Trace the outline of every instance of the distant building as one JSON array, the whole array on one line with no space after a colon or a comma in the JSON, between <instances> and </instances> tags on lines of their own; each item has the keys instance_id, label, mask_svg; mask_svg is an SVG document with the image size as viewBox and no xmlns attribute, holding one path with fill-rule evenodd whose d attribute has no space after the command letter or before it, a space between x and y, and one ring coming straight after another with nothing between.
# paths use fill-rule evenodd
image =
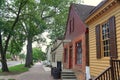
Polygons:
<instances>
[{"instance_id":1,"label":"distant building","mask_svg":"<svg viewBox=\"0 0 120 80\"><path fill-rule=\"evenodd\" d=\"M50 44L48 47L47 45L46 57L47 57L47 61L51 61L49 62L53 61L51 59L51 50L52 46Z\"/></svg>"},{"instance_id":2,"label":"distant building","mask_svg":"<svg viewBox=\"0 0 120 80\"><path fill-rule=\"evenodd\" d=\"M57 63L58 61L62 62L63 54L63 44L62 39L56 39L52 46L51 53L51 59L52 65L53 67L57 67Z\"/></svg>"}]
</instances>

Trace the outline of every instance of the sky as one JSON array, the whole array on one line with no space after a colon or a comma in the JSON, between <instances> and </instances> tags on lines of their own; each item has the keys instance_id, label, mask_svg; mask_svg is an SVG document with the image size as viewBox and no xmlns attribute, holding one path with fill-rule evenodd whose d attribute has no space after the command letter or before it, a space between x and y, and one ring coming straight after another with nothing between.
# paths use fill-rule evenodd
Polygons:
<instances>
[{"instance_id":1,"label":"sky","mask_svg":"<svg viewBox=\"0 0 120 80\"><path fill-rule=\"evenodd\" d=\"M81 1L85 2L83 4L91 5L95 6L99 4L102 0L77 0L78 3Z\"/></svg>"},{"instance_id":2,"label":"sky","mask_svg":"<svg viewBox=\"0 0 120 80\"><path fill-rule=\"evenodd\" d=\"M42 34L45 39L46 37L46 43L44 44L39 44L36 42L33 43L33 47L39 46L40 45L42 49L42 51L44 51L45 53L47 46L47 44L48 46L51 41L47 36L49 33L47 32L45 32Z\"/></svg>"}]
</instances>

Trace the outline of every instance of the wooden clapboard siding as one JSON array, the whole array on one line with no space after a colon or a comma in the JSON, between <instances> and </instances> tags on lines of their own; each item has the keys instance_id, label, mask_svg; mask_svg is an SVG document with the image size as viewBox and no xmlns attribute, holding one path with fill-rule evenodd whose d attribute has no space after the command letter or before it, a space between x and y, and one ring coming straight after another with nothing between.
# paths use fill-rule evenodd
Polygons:
<instances>
[{"instance_id":1,"label":"wooden clapboard siding","mask_svg":"<svg viewBox=\"0 0 120 80\"><path fill-rule=\"evenodd\" d=\"M62 61L63 53L63 44L61 44L56 50L56 59L55 57L57 63L57 61ZM60 44L62 40L57 40L57 44Z\"/></svg>"},{"instance_id":2,"label":"wooden clapboard siding","mask_svg":"<svg viewBox=\"0 0 120 80\"><path fill-rule=\"evenodd\" d=\"M95 20L94 22L90 23L89 24L89 45L90 59L90 71L92 76L97 76L102 72L109 66L109 62L110 58L105 57L105 58L102 57L101 59L97 59L96 56L96 39L95 26L104 22L108 20L111 16L115 16L116 28L117 47L118 57L119 60L120 58L120 5L116 5L116 6L112 8L105 13L101 16L100 17L100 18Z\"/></svg>"},{"instance_id":3,"label":"wooden clapboard siding","mask_svg":"<svg viewBox=\"0 0 120 80\"><path fill-rule=\"evenodd\" d=\"M120 59L120 11L119 9L118 14L116 14L116 33L117 35L116 34L117 40L117 45L118 55L118 59ZM120 7L119 6L119 8L120 8Z\"/></svg>"},{"instance_id":4,"label":"wooden clapboard siding","mask_svg":"<svg viewBox=\"0 0 120 80\"><path fill-rule=\"evenodd\" d=\"M63 40L56 40L53 45L52 49L51 56L54 55L55 57L56 58L52 57L53 62L52 60L52 66L55 67L57 66L57 61L61 61L62 63L63 51L63 44L60 42Z\"/></svg>"},{"instance_id":5,"label":"wooden clapboard siding","mask_svg":"<svg viewBox=\"0 0 120 80\"><path fill-rule=\"evenodd\" d=\"M120 9L118 10L118 14L116 14L116 30L117 40L117 44L118 48L117 46L118 54L118 59L120 59ZM118 7L120 8L120 6Z\"/></svg>"}]
</instances>

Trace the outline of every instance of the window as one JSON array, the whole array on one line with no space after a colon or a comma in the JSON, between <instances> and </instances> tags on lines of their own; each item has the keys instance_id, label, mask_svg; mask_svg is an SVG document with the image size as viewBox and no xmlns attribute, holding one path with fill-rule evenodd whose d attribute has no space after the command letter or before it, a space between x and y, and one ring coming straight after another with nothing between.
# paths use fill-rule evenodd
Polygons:
<instances>
[{"instance_id":1,"label":"window","mask_svg":"<svg viewBox=\"0 0 120 80\"><path fill-rule=\"evenodd\" d=\"M64 62L67 62L68 60L68 49L66 47L64 50Z\"/></svg>"},{"instance_id":2,"label":"window","mask_svg":"<svg viewBox=\"0 0 120 80\"><path fill-rule=\"evenodd\" d=\"M76 63L78 64L82 64L82 42L81 41L77 43L76 44Z\"/></svg>"},{"instance_id":3,"label":"window","mask_svg":"<svg viewBox=\"0 0 120 80\"><path fill-rule=\"evenodd\" d=\"M74 31L74 19L71 19L69 23L70 27L69 33L70 31L70 33Z\"/></svg>"},{"instance_id":4,"label":"window","mask_svg":"<svg viewBox=\"0 0 120 80\"><path fill-rule=\"evenodd\" d=\"M70 48L69 51L70 60L72 60L73 56L73 47L72 46L68 47Z\"/></svg>"},{"instance_id":5,"label":"window","mask_svg":"<svg viewBox=\"0 0 120 80\"><path fill-rule=\"evenodd\" d=\"M105 23L101 25L102 30L101 28L102 32L102 46L103 56L106 57L110 56L109 42L109 38L110 40L109 35L109 22L105 22Z\"/></svg>"},{"instance_id":6,"label":"window","mask_svg":"<svg viewBox=\"0 0 120 80\"><path fill-rule=\"evenodd\" d=\"M112 58L118 58L117 48L116 35L116 27L115 16L113 16L109 18L108 21L103 24L100 25L99 23L96 27L96 55L97 59L100 59L102 57L109 57L110 56Z\"/></svg>"},{"instance_id":7,"label":"window","mask_svg":"<svg viewBox=\"0 0 120 80\"><path fill-rule=\"evenodd\" d=\"M52 61L55 62L55 54L52 54Z\"/></svg>"},{"instance_id":8,"label":"window","mask_svg":"<svg viewBox=\"0 0 120 80\"><path fill-rule=\"evenodd\" d=\"M70 28L69 33L73 32L72 31L72 20L70 20Z\"/></svg>"}]
</instances>

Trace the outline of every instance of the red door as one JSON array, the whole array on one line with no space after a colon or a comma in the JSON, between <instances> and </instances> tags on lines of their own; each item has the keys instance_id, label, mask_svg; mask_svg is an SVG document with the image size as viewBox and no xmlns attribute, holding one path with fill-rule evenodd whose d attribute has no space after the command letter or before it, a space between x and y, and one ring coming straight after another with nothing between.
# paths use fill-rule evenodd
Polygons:
<instances>
[{"instance_id":1,"label":"red door","mask_svg":"<svg viewBox=\"0 0 120 80\"><path fill-rule=\"evenodd\" d=\"M72 69L73 65L73 49L71 45L70 47L69 51L70 49L69 54L69 61L70 59L69 64L69 68Z\"/></svg>"}]
</instances>

